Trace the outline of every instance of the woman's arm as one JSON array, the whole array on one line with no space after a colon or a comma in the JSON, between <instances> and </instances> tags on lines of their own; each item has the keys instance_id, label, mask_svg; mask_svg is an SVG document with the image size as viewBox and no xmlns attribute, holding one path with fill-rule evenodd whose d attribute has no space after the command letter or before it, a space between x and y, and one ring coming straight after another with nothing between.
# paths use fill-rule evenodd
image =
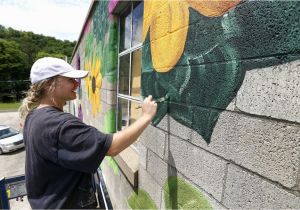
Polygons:
<instances>
[{"instance_id":1,"label":"woman's arm","mask_svg":"<svg viewBox=\"0 0 300 210\"><path fill-rule=\"evenodd\" d=\"M134 142L135 142L151 121L155 115L157 110L157 106L156 101L152 100L152 96L150 95L143 101L142 108L142 116L136 121L131 125L123 130L113 135L112 143L107 153L107 155L112 156L116 155L132 144Z\"/></svg>"}]
</instances>

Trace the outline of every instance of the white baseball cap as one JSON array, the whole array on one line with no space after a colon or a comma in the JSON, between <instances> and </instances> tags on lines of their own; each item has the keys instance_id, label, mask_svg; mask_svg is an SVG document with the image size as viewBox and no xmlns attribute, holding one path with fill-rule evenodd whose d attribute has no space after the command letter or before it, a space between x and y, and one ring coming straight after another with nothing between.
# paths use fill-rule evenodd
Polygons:
<instances>
[{"instance_id":1,"label":"white baseball cap","mask_svg":"<svg viewBox=\"0 0 300 210\"><path fill-rule=\"evenodd\" d=\"M62 59L50 57L45 57L37 60L33 65L31 69L30 75L31 83L34 84L42 80L53 77L57 75L60 75L66 77L78 79L79 78L83 78L87 76L89 72L84 70L77 70L72 67L72 66Z\"/></svg>"}]
</instances>

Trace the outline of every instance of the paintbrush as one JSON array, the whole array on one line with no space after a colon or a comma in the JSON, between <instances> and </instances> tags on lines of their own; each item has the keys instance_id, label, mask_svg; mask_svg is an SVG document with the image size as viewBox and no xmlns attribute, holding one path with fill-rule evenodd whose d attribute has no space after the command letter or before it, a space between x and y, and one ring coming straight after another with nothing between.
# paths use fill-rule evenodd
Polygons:
<instances>
[{"instance_id":1,"label":"paintbrush","mask_svg":"<svg viewBox=\"0 0 300 210\"><path fill-rule=\"evenodd\" d=\"M169 99L167 98L169 97L165 96L157 99L155 99L153 100L157 103L161 103ZM142 106L140 105L137 107L135 108L138 109L142 108Z\"/></svg>"}]
</instances>

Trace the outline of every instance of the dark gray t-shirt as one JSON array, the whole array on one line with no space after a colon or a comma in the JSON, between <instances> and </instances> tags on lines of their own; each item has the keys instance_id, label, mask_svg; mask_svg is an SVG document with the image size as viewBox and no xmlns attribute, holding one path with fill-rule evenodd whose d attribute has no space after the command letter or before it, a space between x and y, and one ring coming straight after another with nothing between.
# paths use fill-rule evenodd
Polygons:
<instances>
[{"instance_id":1,"label":"dark gray t-shirt","mask_svg":"<svg viewBox=\"0 0 300 210\"><path fill-rule=\"evenodd\" d=\"M26 119L23 132L26 152L26 163L25 167L26 185L29 203L33 209L42 209L49 208L53 209L62 208L81 180L88 175L95 172L108 151L112 141L112 135L100 133L96 128L82 123L79 119L69 113L65 113L58 109L53 107L46 107L34 110L29 113Z\"/></svg>"}]
</instances>

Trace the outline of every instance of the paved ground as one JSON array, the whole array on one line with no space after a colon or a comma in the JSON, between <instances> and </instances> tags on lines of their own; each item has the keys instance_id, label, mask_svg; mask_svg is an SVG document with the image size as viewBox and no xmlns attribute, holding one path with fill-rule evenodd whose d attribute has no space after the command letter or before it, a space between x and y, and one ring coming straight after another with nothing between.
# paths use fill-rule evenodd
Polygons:
<instances>
[{"instance_id":1,"label":"paved ground","mask_svg":"<svg viewBox=\"0 0 300 210\"><path fill-rule=\"evenodd\" d=\"M0 178L3 177L7 177L24 174L25 160L25 151L26 150L22 149L11 153L0 155ZM20 130L19 123L19 117L17 112L0 112L0 124L3 124L8 125L18 130ZM27 198L25 197L23 202L12 200L10 202L10 208L13 210L31 209L28 203Z\"/></svg>"},{"instance_id":2,"label":"paved ground","mask_svg":"<svg viewBox=\"0 0 300 210\"><path fill-rule=\"evenodd\" d=\"M6 111L8 112L1 112L0 110L0 124L3 124L11 126L16 129L19 130L20 130L20 125L19 127L20 122L18 112L16 111L12 112Z\"/></svg>"}]
</instances>

